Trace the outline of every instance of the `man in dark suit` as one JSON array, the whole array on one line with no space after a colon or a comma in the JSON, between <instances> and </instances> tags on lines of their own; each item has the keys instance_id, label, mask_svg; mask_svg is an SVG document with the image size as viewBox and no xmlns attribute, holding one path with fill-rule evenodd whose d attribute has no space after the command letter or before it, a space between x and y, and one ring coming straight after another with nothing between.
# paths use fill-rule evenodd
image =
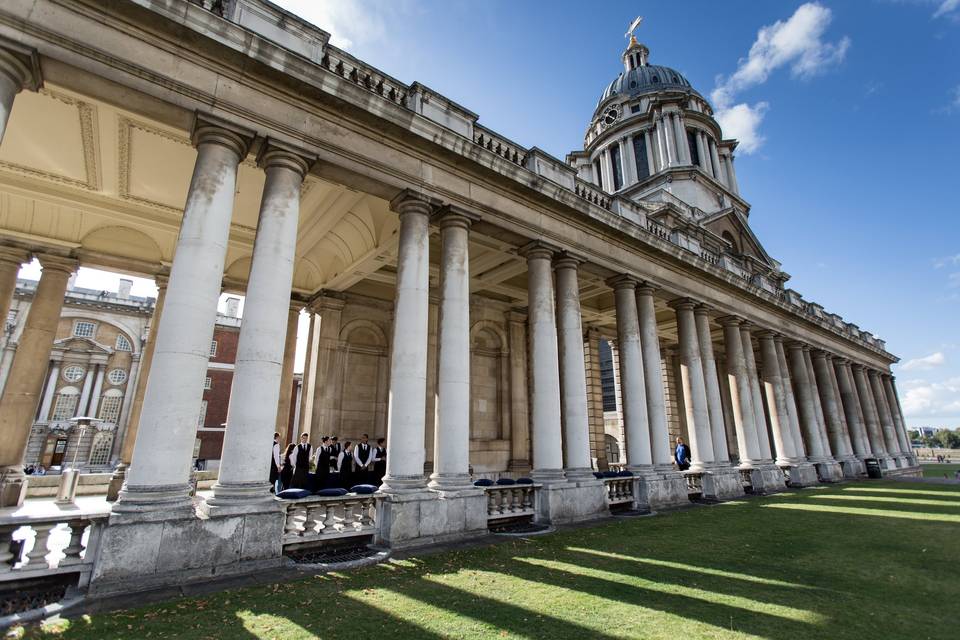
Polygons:
<instances>
[{"instance_id":1,"label":"man in dark suit","mask_svg":"<svg viewBox=\"0 0 960 640\"><path fill-rule=\"evenodd\" d=\"M358 483L369 484L371 480L375 456L373 449L368 440L368 434L362 434L360 442L354 447L354 455L355 467Z\"/></svg>"},{"instance_id":2,"label":"man in dark suit","mask_svg":"<svg viewBox=\"0 0 960 640\"><path fill-rule=\"evenodd\" d=\"M309 468L311 457L312 448L309 442L309 434L305 432L301 434L299 443L294 458L294 471L291 484L293 488L309 489Z\"/></svg>"}]
</instances>

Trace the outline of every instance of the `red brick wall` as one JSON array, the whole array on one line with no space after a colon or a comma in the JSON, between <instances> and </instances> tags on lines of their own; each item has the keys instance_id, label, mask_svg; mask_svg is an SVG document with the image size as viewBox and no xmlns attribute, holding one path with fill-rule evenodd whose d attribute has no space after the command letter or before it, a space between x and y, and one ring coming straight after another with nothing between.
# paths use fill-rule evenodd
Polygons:
<instances>
[{"instance_id":1,"label":"red brick wall","mask_svg":"<svg viewBox=\"0 0 960 640\"><path fill-rule=\"evenodd\" d=\"M235 363L239 333L239 329L218 326L215 328L213 340L218 342L216 355L210 358L210 362L231 364Z\"/></svg>"}]
</instances>

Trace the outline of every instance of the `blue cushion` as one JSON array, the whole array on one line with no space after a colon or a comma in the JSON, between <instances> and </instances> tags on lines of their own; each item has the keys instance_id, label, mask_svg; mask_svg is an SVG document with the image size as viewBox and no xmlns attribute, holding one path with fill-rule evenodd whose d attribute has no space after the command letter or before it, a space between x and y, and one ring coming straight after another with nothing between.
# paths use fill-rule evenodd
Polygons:
<instances>
[{"instance_id":1,"label":"blue cushion","mask_svg":"<svg viewBox=\"0 0 960 640\"><path fill-rule=\"evenodd\" d=\"M606 478L611 478L618 477L618 471L616 471L610 470L612 471L607 471L603 472L603 477Z\"/></svg>"},{"instance_id":2,"label":"blue cushion","mask_svg":"<svg viewBox=\"0 0 960 640\"><path fill-rule=\"evenodd\" d=\"M594 477L598 479L602 479L604 476L602 472L596 471L594 472L593 473Z\"/></svg>"},{"instance_id":3,"label":"blue cushion","mask_svg":"<svg viewBox=\"0 0 960 640\"><path fill-rule=\"evenodd\" d=\"M516 484L533 484L534 482L531 478L523 477L516 479Z\"/></svg>"},{"instance_id":4,"label":"blue cushion","mask_svg":"<svg viewBox=\"0 0 960 640\"><path fill-rule=\"evenodd\" d=\"M498 485L512 485L516 484L516 480L509 478L501 478L496 481L497 486Z\"/></svg>"},{"instance_id":5,"label":"blue cushion","mask_svg":"<svg viewBox=\"0 0 960 640\"><path fill-rule=\"evenodd\" d=\"M310 491L306 489L302 489L290 488L292 489L287 489L276 494L278 498L287 499L299 499L307 497L311 495Z\"/></svg>"},{"instance_id":6,"label":"blue cushion","mask_svg":"<svg viewBox=\"0 0 960 640\"><path fill-rule=\"evenodd\" d=\"M483 478L484 479L479 479L474 482L474 486L483 487L491 486L495 483L491 479Z\"/></svg>"},{"instance_id":7,"label":"blue cushion","mask_svg":"<svg viewBox=\"0 0 960 640\"><path fill-rule=\"evenodd\" d=\"M627 470L623 470L619 472L618 476L621 477L631 477L634 475L631 471Z\"/></svg>"},{"instance_id":8,"label":"blue cushion","mask_svg":"<svg viewBox=\"0 0 960 640\"><path fill-rule=\"evenodd\" d=\"M345 495L349 492L345 489L337 487L330 488L326 488L316 491L314 495L325 497L336 497Z\"/></svg>"},{"instance_id":9,"label":"blue cushion","mask_svg":"<svg viewBox=\"0 0 960 640\"><path fill-rule=\"evenodd\" d=\"M367 484L359 484L351 487L350 492L357 494L370 494L374 493L379 489L376 486Z\"/></svg>"}]
</instances>

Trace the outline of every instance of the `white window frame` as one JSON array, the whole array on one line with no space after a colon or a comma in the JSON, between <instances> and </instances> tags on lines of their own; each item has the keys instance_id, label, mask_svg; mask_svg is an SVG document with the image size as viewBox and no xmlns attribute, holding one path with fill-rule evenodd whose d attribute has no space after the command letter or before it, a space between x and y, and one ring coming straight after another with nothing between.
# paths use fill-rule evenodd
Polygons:
<instances>
[{"instance_id":1,"label":"white window frame","mask_svg":"<svg viewBox=\"0 0 960 640\"><path fill-rule=\"evenodd\" d=\"M107 379L110 384L114 386L119 386L124 384L127 382L128 376L127 371L122 368L114 368L109 371L107 375ZM122 373L122 379L118 381L114 379L114 374L118 372Z\"/></svg>"},{"instance_id":2,"label":"white window frame","mask_svg":"<svg viewBox=\"0 0 960 640\"><path fill-rule=\"evenodd\" d=\"M126 336L122 334L118 334L115 345L115 350L118 351L132 352L132 344Z\"/></svg>"},{"instance_id":3,"label":"white window frame","mask_svg":"<svg viewBox=\"0 0 960 640\"><path fill-rule=\"evenodd\" d=\"M101 397L98 413L98 418L106 422L115 424L118 422L123 399L122 395L118 393L111 393L109 391Z\"/></svg>"},{"instance_id":4,"label":"white window frame","mask_svg":"<svg viewBox=\"0 0 960 640\"><path fill-rule=\"evenodd\" d=\"M208 404L207 400L202 400L201 405L200 412L198 418L198 427L204 427Z\"/></svg>"},{"instance_id":5,"label":"white window frame","mask_svg":"<svg viewBox=\"0 0 960 640\"><path fill-rule=\"evenodd\" d=\"M81 365L74 364L70 364L62 369L61 376L65 381L69 382L74 383L78 382L82 380L86 374L86 368ZM80 373L78 377L74 378L67 377L67 372L73 369L79 369Z\"/></svg>"},{"instance_id":6,"label":"white window frame","mask_svg":"<svg viewBox=\"0 0 960 640\"><path fill-rule=\"evenodd\" d=\"M212 340L211 342L209 356L214 358L217 354L218 345L218 341L216 340Z\"/></svg>"},{"instance_id":7,"label":"white window frame","mask_svg":"<svg viewBox=\"0 0 960 640\"><path fill-rule=\"evenodd\" d=\"M113 431L102 431L94 435L90 450L90 454L88 460L88 464L95 466L101 466L109 463L114 437Z\"/></svg>"},{"instance_id":8,"label":"white window frame","mask_svg":"<svg viewBox=\"0 0 960 640\"><path fill-rule=\"evenodd\" d=\"M50 421L64 421L75 417L80 397L79 391L73 387L65 387L58 392L55 398L54 405L50 415Z\"/></svg>"},{"instance_id":9,"label":"white window frame","mask_svg":"<svg viewBox=\"0 0 960 640\"><path fill-rule=\"evenodd\" d=\"M89 320L77 320L74 322L73 333L73 337L88 338L93 339L96 335L97 323ZM82 326L90 326L90 331L89 335L80 332L79 329Z\"/></svg>"},{"instance_id":10,"label":"white window frame","mask_svg":"<svg viewBox=\"0 0 960 640\"><path fill-rule=\"evenodd\" d=\"M208 376L205 379L204 386L204 390L211 390L212 388L212 378Z\"/></svg>"}]
</instances>

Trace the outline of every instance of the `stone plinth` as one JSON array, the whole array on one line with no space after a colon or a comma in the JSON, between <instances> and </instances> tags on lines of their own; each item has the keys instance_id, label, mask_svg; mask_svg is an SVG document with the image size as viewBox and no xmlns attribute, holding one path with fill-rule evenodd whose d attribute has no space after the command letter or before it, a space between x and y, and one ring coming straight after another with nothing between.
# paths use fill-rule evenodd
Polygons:
<instances>
[{"instance_id":1,"label":"stone plinth","mask_svg":"<svg viewBox=\"0 0 960 640\"><path fill-rule=\"evenodd\" d=\"M819 483L819 479L816 468L812 464L804 462L795 464L779 465L781 469L787 473L789 477L787 485L793 488L799 488L817 485Z\"/></svg>"},{"instance_id":2,"label":"stone plinth","mask_svg":"<svg viewBox=\"0 0 960 640\"><path fill-rule=\"evenodd\" d=\"M645 497L645 501L650 510L661 510L690 505L687 483L683 475L671 468L649 470L642 475L639 485L641 495Z\"/></svg>"},{"instance_id":3,"label":"stone plinth","mask_svg":"<svg viewBox=\"0 0 960 640\"><path fill-rule=\"evenodd\" d=\"M832 459L827 461L820 461L814 463L820 482L828 483L837 482L843 479L843 472L840 464Z\"/></svg>"},{"instance_id":4,"label":"stone plinth","mask_svg":"<svg viewBox=\"0 0 960 640\"><path fill-rule=\"evenodd\" d=\"M395 549L414 547L478 537L487 534L487 498L482 489L472 489L457 491L444 491L424 490L412 492L388 493L383 501L380 517L380 530L378 542Z\"/></svg>"},{"instance_id":5,"label":"stone plinth","mask_svg":"<svg viewBox=\"0 0 960 640\"><path fill-rule=\"evenodd\" d=\"M280 567L283 561L281 541L284 529L283 505L276 501L246 513L206 517L158 518L154 513L113 515L103 530L90 591L91 595L101 596L171 587L227 575L249 573Z\"/></svg>"},{"instance_id":6,"label":"stone plinth","mask_svg":"<svg viewBox=\"0 0 960 640\"><path fill-rule=\"evenodd\" d=\"M739 470L735 468L715 466L702 474L702 497L707 500L714 500L719 501L739 498L744 496L745 494Z\"/></svg>"},{"instance_id":7,"label":"stone plinth","mask_svg":"<svg viewBox=\"0 0 960 640\"><path fill-rule=\"evenodd\" d=\"M865 469L862 461L855 457L851 456L838 461L841 467L843 477L849 479L855 479L865 475Z\"/></svg>"},{"instance_id":8,"label":"stone plinth","mask_svg":"<svg viewBox=\"0 0 960 640\"><path fill-rule=\"evenodd\" d=\"M592 520L609 515L606 497L606 489L602 481L592 478L591 479L544 485L539 491L536 520L541 523L558 524Z\"/></svg>"},{"instance_id":9,"label":"stone plinth","mask_svg":"<svg viewBox=\"0 0 960 640\"><path fill-rule=\"evenodd\" d=\"M752 491L753 494L765 495L782 491L786 489L786 479L783 471L775 465L760 465L749 469Z\"/></svg>"}]
</instances>

